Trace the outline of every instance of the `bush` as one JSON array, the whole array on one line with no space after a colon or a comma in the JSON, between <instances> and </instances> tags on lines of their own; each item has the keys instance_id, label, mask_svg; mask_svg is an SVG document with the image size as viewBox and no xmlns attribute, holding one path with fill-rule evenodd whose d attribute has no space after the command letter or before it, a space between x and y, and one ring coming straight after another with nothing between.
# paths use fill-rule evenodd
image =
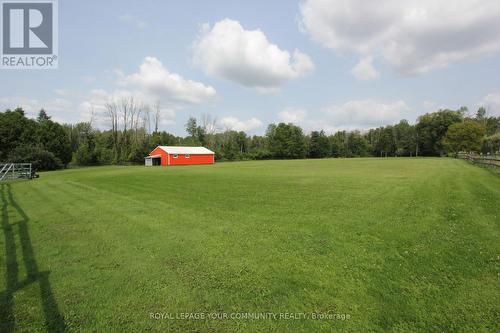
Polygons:
<instances>
[{"instance_id":1,"label":"bush","mask_svg":"<svg viewBox=\"0 0 500 333\"><path fill-rule=\"evenodd\" d=\"M482 144L482 149L481 149L483 153L496 153L500 152L500 133L498 133L484 138Z\"/></svg>"},{"instance_id":2,"label":"bush","mask_svg":"<svg viewBox=\"0 0 500 333\"><path fill-rule=\"evenodd\" d=\"M448 129L444 138L443 143L448 152L457 153L462 151L473 152L478 152L481 148L482 139L485 133L485 127L476 121L464 121L464 122L452 124Z\"/></svg>"},{"instance_id":3,"label":"bush","mask_svg":"<svg viewBox=\"0 0 500 333\"><path fill-rule=\"evenodd\" d=\"M32 163L32 168L34 171L53 170L62 169L64 166L61 160L52 153L39 147L25 146L20 146L16 148L9 154L8 161L12 163Z\"/></svg>"},{"instance_id":4,"label":"bush","mask_svg":"<svg viewBox=\"0 0 500 333\"><path fill-rule=\"evenodd\" d=\"M260 150L257 150L246 153L246 157L247 159L256 160L267 160L272 158L273 156L271 152L267 150L263 149L258 149Z\"/></svg>"}]
</instances>

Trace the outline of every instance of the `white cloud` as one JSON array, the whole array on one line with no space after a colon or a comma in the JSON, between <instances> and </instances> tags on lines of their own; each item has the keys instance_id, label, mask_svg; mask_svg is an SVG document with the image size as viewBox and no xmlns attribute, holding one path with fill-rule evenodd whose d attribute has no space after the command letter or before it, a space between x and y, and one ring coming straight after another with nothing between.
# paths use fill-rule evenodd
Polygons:
<instances>
[{"instance_id":1,"label":"white cloud","mask_svg":"<svg viewBox=\"0 0 500 333\"><path fill-rule=\"evenodd\" d=\"M105 107L107 103L113 102L120 103L121 99L133 97L136 103L140 105L150 106L155 103L160 103L161 111L161 125L168 125L173 123L177 112L189 106L211 101L216 94L215 89L202 83L186 79L165 69L159 60L153 57L146 57L138 72L127 75L120 71L116 71L115 88L110 90L94 89L87 92L80 92L67 89L53 89L55 98L41 100L19 97L0 98L0 109L14 108L19 105L24 108L28 116L35 117L41 108L44 108L53 119L59 122L68 122L72 123L93 120L95 125L100 128L107 128L109 122Z\"/></svg>"},{"instance_id":2,"label":"white cloud","mask_svg":"<svg viewBox=\"0 0 500 333\"><path fill-rule=\"evenodd\" d=\"M291 123L298 124L302 123L305 119L307 115L307 111L302 109L288 108L287 108L278 113L279 120L286 123Z\"/></svg>"},{"instance_id":3,"label":"white cloud","mask_svg":"<svg viewBox=\"0 0 500 333\"><path fill-rule=\"evenodd\" d=\"M34 115L41 109L40 105L39 100L22 97L2 97L0 100L0 111L3 111L7 109L15 109L16 107L20 107L24 109L29 115Z\"/></svg>"},{"instance_id":4,"label":"white cloud","mask_svg":"<svg viewBox=\"0 0 500 333\"><path fill-rule=\"evenodd\" d=\"M404 75L423 74L433 69L447 66L455 62L495 53L500 50L500 2L496 0L459 0L451 2L444 0L410 0L406 1L394 0L373 1L355 0L306 0L300 5L302 17L301 26L314 40L329 48L342 52L352 52L364 58L368 56L384 58L395 70Z\"/></svg>"},{"instance_id":5,"label":"white cloud","mask_svg":"<svg viewBox=\"0 0 500 333\"><path fill-rule=\"evenodd\" d=\"M369 56L364 58L360 60L356 66L351 70L351 72L357 79L362 80L370 80L377 79L380 75L380 74L373 66L373 58Z\"/></svg>"},{"instance_id":6,"label":"white cloud","mask_svg":"<svg viewBox=\"0 0 500 333\"><path fill-rule=\"evenodd\" d=\"M78 109L81 116L81 121L92 121L99 128L108 128L108 118L107 120L105 105L112 100L118 100L118 96L113 96L104 90L102 89L94 89L89 92L84 101L80 103Z\"/></svg>"},{"instance_id":7,"label":"white cloud","mask_svg":"<svg viewBox=\"0 0 500 333\"><path fill-rule=\"evenodd\" d=\"M353 100L340 105L334 105L324 109L326 117L323 123L329 127L349 130L360 129L366 129L395 123L402 119L413 120L408 118L414 116L410 114L411 108L402 100L391 102L387 102L368 99L366 100Z\"/></svg>"},{"instance_id":8,"label":"white cloud","mask_svg":"<svg viewBox=\"0 0 500 333\"><path fill-rule=\"evenodd\" d=\"M198 104L208 101L216 95L216 91L213 87L204 85L203 83L190 80L184 78L178 74L172 73L167 70L157 58L153 57L146 57L143 63L140 65L139 72L128 75L125 75L118 70L119 80L118 82L120 86L138 89L143 94L156 100L159 100L169 104Z\"/></svg>"},{"instance_id":9,"label":"white cloud","mask_svg":"<svg viewBox=\"0 0 500 333\"><path fill-rule=\"evenodd\" d=\"M3 111L7 109L13 109L20 106L25 111L27 116L33 118L37 117L40 110L44 109L53 120L63 123L79 121L80 116L74 108L72 101L64 98L55 98L44 101L23 97L4 97L0 99L0 111Z\"/></svg>"},{"instance_id":10,"label":"white cloud","mask_svg":"<svg viewBox=\"0 0 500 333\"><path fill-rule=\"evenodd\" d=\"M211 29L208 24L204 24L199 35L193 46L195 64L200 67L208 74L227 79L248 87L254 87L263 89L276 88L289 81L303 76L312 71L314 66L309 56L296 49L291 53L281 49L276 45L271 43L261 30L245 30L237 20L226 19L216 23Z\"/></svg>"},{"instance_id":11,"label":"white cloud","mask_svg":"<svg viewBox=\"0 0 500 333\"><path fill-rule=\"evenodd\" d=\"M371 99L353 100L340 104L333 105L322 108L320 112L308 116L308 111L301 109L287 108L279 113L277 117L286 122L291 122L302 127L305 133L316 131L323 130L327 133L331 134L341 130L366 130L372 128L398 123L402 119L408 119L411 123L416 117L415 113L403 100L393 101L383 101Z\"/></svg>"},{"instance_id":12,"label":"white cloud","mask_svg":"<svg viewBox=\"0 0 500 333\"><path fill-rule=\"evenodd\" d=\"M247 120L241 120L235 117L225 117L220 120L220 123L225 130L229 130L242 131L249 132L261 128L263 125L262 121L256 118L252 118Z\"/></svg>"}]
</instances>

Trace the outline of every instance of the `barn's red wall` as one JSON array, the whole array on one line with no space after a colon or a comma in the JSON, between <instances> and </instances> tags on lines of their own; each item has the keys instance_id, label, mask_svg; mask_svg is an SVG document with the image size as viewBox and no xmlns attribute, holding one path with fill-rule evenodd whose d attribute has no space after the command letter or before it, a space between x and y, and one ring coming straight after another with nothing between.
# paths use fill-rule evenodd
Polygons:
<instances>
[{"instance_id":1,"label":"barn's red wall","mask_svg":"<svg viewBox=\"0 0 500 333\"><path fill-rule=\"evenodd\" d=\"M191 154L189 158L186 158L184 154L178 154L178 157L176 158L173 157L173 154L170 154L170 165L179 165L200 164L213 164L214 162L214 155L212 154L197 154L195 155Z\"/></svg>"},{"instance_id":2,"label":"barn's red wall","mask_svg":"<svg viewBox=\"0 0 500 333\"><path fill-rule=\"evenodd\" d=\"M176 158L173 157L173 154L170 155L170 165L178 165L201 164L214 164L214 154L191 154L189 158L185 158L185 154L178 154L178 157ZM149 154L150 156L155 155L161 155L161 166L168 166L168 154L164 151L161 148L157 147Z\"/></svg>"},{"instance_id":3,"label":"barn's red wall","mask_svg":"<svg viewBox=\"0 0 500 333\"><path fill-rule=\"evenodd\" d=\"M161 155L161 165L164 166L168 165L168 154L160 148L158 147L157 147L149 154L150 156L157 155Z\"/></svg>"}]
</instances>

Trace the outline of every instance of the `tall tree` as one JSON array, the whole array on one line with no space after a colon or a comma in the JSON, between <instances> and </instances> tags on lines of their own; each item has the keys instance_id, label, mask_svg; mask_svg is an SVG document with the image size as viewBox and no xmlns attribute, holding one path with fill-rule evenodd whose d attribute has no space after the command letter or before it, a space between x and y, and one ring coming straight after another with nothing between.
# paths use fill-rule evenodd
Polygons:
<instances>
[{"instance_id":1,"label":"tall tree","mask_svg":"<svg viewBox=\"0 0 500 333\"><path fill-rule=\"evenodd\" d=\"M422 155L433 156L438 156L444 154L445 149L444 149L442 141L449 127L453 124L462 122L463 118L463 110L454 111L446 109L447 110L442 110L432 113L428 113L418 118L418 122L416 127L418 138L419 150Z\"/></svg>"},{"instance_id":2,"label":"tall tree","mask_svg":"<svg viewBox=\"0 0 500 333\"><path fill-rule=\"evenodd\" d=\"M358 131L352 131L347 136L347 145L348 155L354 157L361 157L369 155L369 144L365 137Z\"/></svg>"},{"instance_id":3,"label":"tall tree","mask_svg":"<svg viewBox=\"0 0 500 333\"><path fill-rule=\"evenodd\" d=\"M49 117L48 115L44 109L42 108L39 112L37 117L37 121L38 123L42 123L51 119L50 115Z\"/></svg>"},{"instance_id":4,"label":"tall tree","mask_svg":"<svg viewBox=\"0 0 500 333\"><path fill-rule=\"evenodd\" d=\"M485 125L485 121L487 117L487 112L485 107L481 106L482 107L479 107L476 113L476 117L475 115L476 120L484 125Z\"/></svg>"},{"instance_id":5,"label":"tall tree","mask_svg":"<svg viewBox=\"0 0 500 333\"><path fill-rule=\"evenodd\" d=\"M205 129L201 126L199 126L197 121L195 117L190 117L186 123L185 127L186 131L190 136L191 141L190 144L193 145L200 145L204 146L206 143L206 134Z\"/></svg>"},{"instance_id":6,"label":"tall tree","mask_svg":"<svg viewBox=\"0 0 500 333\"><path fill-rule=\"evenodd\" d=\"M323 130L319 131L312 131L310 135L309 151L308 155L312 158L321 158L326 157L330 155L331 148L330 141L325 134Z\"/></svg>"},{"instance_id":7,"label":"tall tree","mask_svg":"<svg viewBox=\"0 0 500 333\"><path fill-rule=\"evenodd\" d=\"M35 134L38 124L34 121L25 117L25 111L21 108L17 108L13 110L7 110L0 114L0 161L6 160L10 153L17 147L27 145L32 146L37 144L37 140Z\"/></svg>"},{"instance_id":8,"label":"tall tree","mask_svg":"<svg viewBox=\"0 0 500 333\"><path fill-rule=\"evenodd\" d=\"M393 134L396 151L396 156L411 156L415 154L416 142L416 136L415 127L409 124L407 120L401 120L398 124L394 125L393 130Z\"/></svg>"},{"instance_id":9,"label":"tall tree","mask_svg":"<svg viewBox=\"0 0 500 333\"><path fill-rule=\"evenodd\" d=\"M187 133L194 139L196 138L197 134L197 127L198 127L196 118L192 117L189 117L188 121L186 123L185 128Z\"/></svg>"},{"instance_id":10,"label":"tall tree","mask_svg":"<svg viewBox=\"0 0 500 333\"><path fill-rule=\"evenodd\" d=\"M486 118L485 123L486 131L486 135L490 135L489 136L496 134L494 133L500 133L500 116L498 117L490 117Z\"/></svg>"},{"instance_id":11,"label":"tall tree","mask_svg":"<svg viewBox=\"0 0 500 333\"><path fill-rule=\"evenodd\" d=\"M273 124L269 126L266 135L269 149L275 158L290 158L288 159L304 158L306 154L306 143L304 135L301 128L292 124L279 123L277 126Z\"/></svg>"},{"instance_id":12,"label":"tall tree","mask_svg":"<svg viewBox=\"0 0 500 333\"><path fill-rule=\"evenodd\" d=\"M445 137L443 141L444 145L449 152L457 153L462 151L467 152L476 152L480 151L482 142L485 132L484 126L476 121L466 121L464 122L452 124L448 129Z\"/></svg>"},{"instance_id":13,"label":"tall tree","mask_svg":"<svg viewBox=\"0 0 500 333\"><path fill-rule=\"evenodd\" d=\"M63 126L58 123L54 122L50 120L44 120L38 127L36 132L37 140L38 144L48 151L52 152L56 157L60 159L64 166L68 165L72 158L72 154L70 141L66 131Z\"/></svg>"},{"instance_id":14,"label":"tall tree","mask_svg":"<svg viewBox=\"0 0 500 333\"><path fill-rule=\"evenodd\" d=\"M331 147L331 155L334 157L349 157L347 132L345 131L339 131L334 134L334 135L330 137Z\"/></svg>"}]
</instances>

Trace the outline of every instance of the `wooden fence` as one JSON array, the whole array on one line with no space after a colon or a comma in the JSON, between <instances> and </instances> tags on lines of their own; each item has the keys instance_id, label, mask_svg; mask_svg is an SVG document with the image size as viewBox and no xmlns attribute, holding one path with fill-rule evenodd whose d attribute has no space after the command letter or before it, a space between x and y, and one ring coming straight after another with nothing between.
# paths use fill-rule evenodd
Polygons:
<instances>
[{"instance_id":1,"label":"wooden fence","mask_svg":"<svg viewBox=\"0 0 500 333\"><path fill-rule=\"evenodd\" d=\"M500 155L482 155L467 153L458 153L458 158L464 159L469 161L474 164L496 168L500 168Z\"/></svg>"}]
</instances>

